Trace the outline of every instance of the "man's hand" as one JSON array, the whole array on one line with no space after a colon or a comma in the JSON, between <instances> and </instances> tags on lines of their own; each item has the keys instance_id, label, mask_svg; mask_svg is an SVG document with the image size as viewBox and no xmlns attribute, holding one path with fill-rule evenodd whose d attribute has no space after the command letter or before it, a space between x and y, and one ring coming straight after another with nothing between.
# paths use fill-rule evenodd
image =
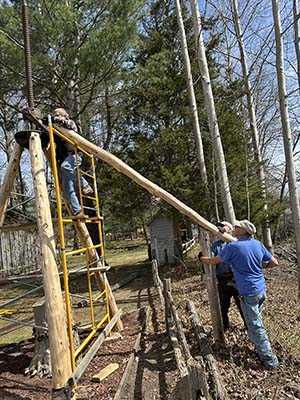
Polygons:
<instances>
[{"instance_id":1,"label":"man's hand","mask_svg":"<svg viewBox=\"0 0 300 400\"><path fill-rule=\"evenodd\" d=\"M201 257L203 257L203 254L201 250L198 254L198 260L201 261Z\"/></svg>"}]
</instances>

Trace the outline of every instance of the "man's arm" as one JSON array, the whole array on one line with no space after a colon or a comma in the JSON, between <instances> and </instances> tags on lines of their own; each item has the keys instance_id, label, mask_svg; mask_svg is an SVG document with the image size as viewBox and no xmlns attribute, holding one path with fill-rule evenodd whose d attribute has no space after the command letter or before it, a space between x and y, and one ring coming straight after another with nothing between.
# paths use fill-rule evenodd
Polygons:
<instances>
[{"instance_id":1,"label":"man's arm","mask_svg":"<svg viewBox=\"0 0 300 400\"><path fill-rule=\"evenodd\" d=\"M223 262L222 258L219 255L214 257L209 257L203 256L199 257L199 260L204 263L211 264L218 264Z\"/></svg>"},{"instance_id":2,"label":"man's arm","mask_svg":"<svg viewBox=\"0 0 300 400\"><path fill-rule=\"evenodd\" d=\"M275 266L277 266L279 264L277 259L273 256L272 257L269 261L265 263L265 267L268 268Z\"/></svg>"}]
</instances>

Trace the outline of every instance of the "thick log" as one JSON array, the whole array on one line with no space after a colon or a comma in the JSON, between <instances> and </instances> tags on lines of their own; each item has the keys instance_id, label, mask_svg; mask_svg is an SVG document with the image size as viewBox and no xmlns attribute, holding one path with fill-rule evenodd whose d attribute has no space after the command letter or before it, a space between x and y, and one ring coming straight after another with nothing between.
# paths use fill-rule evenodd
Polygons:
<instances>
[{"instance_id":1,"label":"thick log","mask_svg":"<svg viewBox=\"0 0 300 400\"><path fill-rule=\"evenodd\" d=\"M188 399L195 400L210 400L211 396L209 395L209 391L204 369L201 364L192 359L192 356L186 361L181 349L174 328L170 326L169 333L174 352L177 365L180 375L180 379L176 386L176 387L171 396L170 399L177 400L184 400Z\"/></svg>"},{"instance_id":2,"label":"thick log","mask_svg":"<svg viewBox=\"0 0 300 400\"><path fill-rule=\"evenodd\" d=\"M17 174L20 162L20 160L23 149L18 143L16 143L12 153L9 161L7 170L1 186L0 193L0 226L3 225L5 219L5 215L9 198L14 184L15 178Z\"/></svg>"},{"instance_id":3,"label":"thick log","mask_svg":"<svg viewBox=\"0 0 300 400\"><path fill-rule=\"evenodd\" d=\"M225 339L219 298L217 286L217 282L215 270L215 266L204 263L204 267L205 275L210 307L210 310L213 328L214 337L219 343L223 344L225 343ZM207 256L211 256L211 248L209 235L206 231L200 230L200 241L203 254Z\"/></svg>"},{"instance_id":4,"label":"thick log","mask_svg":"<svg viewBox=\"0 0 300 400\"><path fill-rule=\"evenodd\" d=\"M44 330L37 328L34 330L35 342L34 354L32 358L29 366L24 371L25 375L30 374L28 375L33 376L37 374L40 378L44 376L51 377L51 360L49 348L49 342L48 333ZM46 319L45 300L44 298L38 301L33 305L33 309L35 325L44 327L48 327Z\"/></svg>"},{"instance_id":5,"label":"thick log","mask_svg":"<svg viewBox=\"0 0 300 400\"><path fill-rule=\"evenodd\" d=\"M190 358L187 363L188 367L189 375L189 383L191 388L192 394L192 399L197 400L210 400L213 398L209 392L209 387L206 376L205 370L205 366L203 360L197 360Z\"/></svg>"},{"instance_id":6,"label":"thick log","mask_svg":"<svg viewBox=\"0 0 300 400\"><path fill-rule=\"evenodd\" d=\"M188 375L188 370L186 362L181 350L176 334L174 327L173 328L172 323L169 327L169 333L171 341L172 346L174 351L176 361L180 376L182 378L187 375Z\"/></svg>"},{"instance_id":7,"label":"thick log","mask_svg":"<svg viewBox=\"0 0 300 400\"><path fill-rule=\"evenodd\" d=\"M207 366L210 379L213 389L215 393L215 398L221 400L226 400L228 399L226 390L224 384L223 379L219 371L217 363L212 353L212 350L206 335L204 329L201 324L194 305L193 301L188 301L187 305L191 315L190 317L192 322L192 325L196 335L200 351L200 356L202 356Z\"/></svg>"},{"instance_id":8,"label":"thick log","mask_svg":"<svg viewBox=\"0 0 300 400\"><path fill-rule=\"evenodd\" d=\"M168 306L169 309L172 316L172 321L174 321L176 328L176 333L178 337L183 350L184 356L187 362L187 360L192 357L191 356L188 344L186 339L181 321L179 318L176 308L175 308L173 299L171 294L168 290L166 293L166 299Z\"/></svg>"},{"instance_id":9,"label":"thick log","mask_svg":"<svg viewBox=\"0 0 300 400\"><path fill-rule=\"evenodd\" d=\"M59 276L56 261L56 251L54 233L52 224L48 194L45 175L43 155L39 133L33 132L30 137L30 148L31 164L36 202L36 209L41 252L41 260L43 275L43 280L46 305L50 349L52 369L52 385L53 389L58 389L63 388L71 374L71 364L69 348L69 343L65 321L65 316Z\"/></svg>"},{"instance_id":10,"label":"thick log","mask_svg":"<svg viewBox=\"0 0 300 400\"><path fill-rule=\"evenodd\" d=\"M202 217L195 211L189 207L172 195L140 174L115 156L97 146L73 131L59 127L59 130L68 138L73 141L76 145L81 147L86 151L92 154L96 157L107 163L123 174L127 176L152 194L162 199L171 205L183 214L188 216L192 220L194 221L204 229L212 233L218 237L228 242L237 240L227 233L221 233L216 226Z\"/></svg>"}]
</instances>

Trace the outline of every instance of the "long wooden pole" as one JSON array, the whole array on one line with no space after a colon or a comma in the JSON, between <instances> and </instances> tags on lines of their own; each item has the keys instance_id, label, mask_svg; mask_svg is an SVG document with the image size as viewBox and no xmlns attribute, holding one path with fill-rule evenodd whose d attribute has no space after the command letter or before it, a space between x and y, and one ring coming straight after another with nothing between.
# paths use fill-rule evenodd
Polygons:
<instances>
[{"instance_id":1,"label":"long wooden pole","mask_svg":"<svg viewBox=\"0 0 300 400\"><path fill-rule=\"evenodd\" d=\"M58 130L62 132L65 136L71 140L78 146L110 165L114 168L134 181L152 194L162 199L171 205L183 214L187 216L201 227L206 230L212 233L216 236L228 242L236 240L230 235L226 233L221 233L216 226L208 221L191 208L186 205L171 194L143 176L118 158L107 151L104 150L97 146L73 131L65 129L61 127L57 127Z\"/></svg>"},{"instance_id":2,"label":"long wooden pole","mask_svg":"<svg viewBox=\"0 0 300 400\"><path fill-rule=\"evenodd\" d=\"M52 370L52 388L56 390L64 387L71 374L71 363L64 308L56 259L56 255L55 240L51 216L49 200L46 181L42 147L40 137L38 133L32 132L30 138L30 148L31 164L35 194L37 219L41 248L41 262L43 273L43 279L48 327L49 341Z\"/></svg>"},{"instance_id":3,"label":"long wooden pole","mask_svg":"<svg viewBox=\"0 0 300 400\"><path fill-rule=\"evenodd\" d=\"M16 175L17 175L20 162L21 155L24 148L17 143L16 143L12 153L10 157L9 162L7 169L0 191L0 226L3 225L4 221L9 198L13 187Z\"/></svg>"}]
</instances>

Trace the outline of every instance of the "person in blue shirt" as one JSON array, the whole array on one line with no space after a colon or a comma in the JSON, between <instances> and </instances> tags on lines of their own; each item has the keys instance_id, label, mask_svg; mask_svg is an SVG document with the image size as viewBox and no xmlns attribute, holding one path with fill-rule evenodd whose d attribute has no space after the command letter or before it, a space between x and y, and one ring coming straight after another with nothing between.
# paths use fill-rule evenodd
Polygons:
<instances>
[{"instance_id":1,"label":"person in blue shirt","mask_svg":"<svg viewBox=\"0 0 300 400\"><path fill-rule=\"evenodd\" d=\"M263 324L262 315L262 305L266 297L265 291L266 287L266 283L263 271L263 265L270 267L278 265L278 261L265 247L261 242L252 237L256 232L255 226L248 220L235 221L234 228L234 233L238 240L230 243L224 247L220 254L214 257L199 257L202 262L212 264L218 264L221 262L230 262L232 266L234 276L241 299L241 306L247 326L248 334L254 344L260 358L266 367L271 368L276 368L279 364L277 357L273 351Z\"/></svg>"},{"instance_id":2,"label":"person in blue shirt","mask_svg":"<svg viewBox=\"0 0 300 400\"><path fill-rule=\"evenodd\" d=\"M239 293L237 289L233 274L232 267L229 262L222 262L217 264L216 265L216 274L218 286L218 291L220 302L221 311L223 323L223 327L224 331L227 331L229 327L229 319L228 314L231 302L231 298L233 297L242 318L244 320L240 302ZM220 239L212 243L211 256L214 257L219 255L228 243ZM216 224L216 225L221 233L225 233L232 234L233 228L231 224L227 221L223 221Z\"/></svg>"}]
</instances>

